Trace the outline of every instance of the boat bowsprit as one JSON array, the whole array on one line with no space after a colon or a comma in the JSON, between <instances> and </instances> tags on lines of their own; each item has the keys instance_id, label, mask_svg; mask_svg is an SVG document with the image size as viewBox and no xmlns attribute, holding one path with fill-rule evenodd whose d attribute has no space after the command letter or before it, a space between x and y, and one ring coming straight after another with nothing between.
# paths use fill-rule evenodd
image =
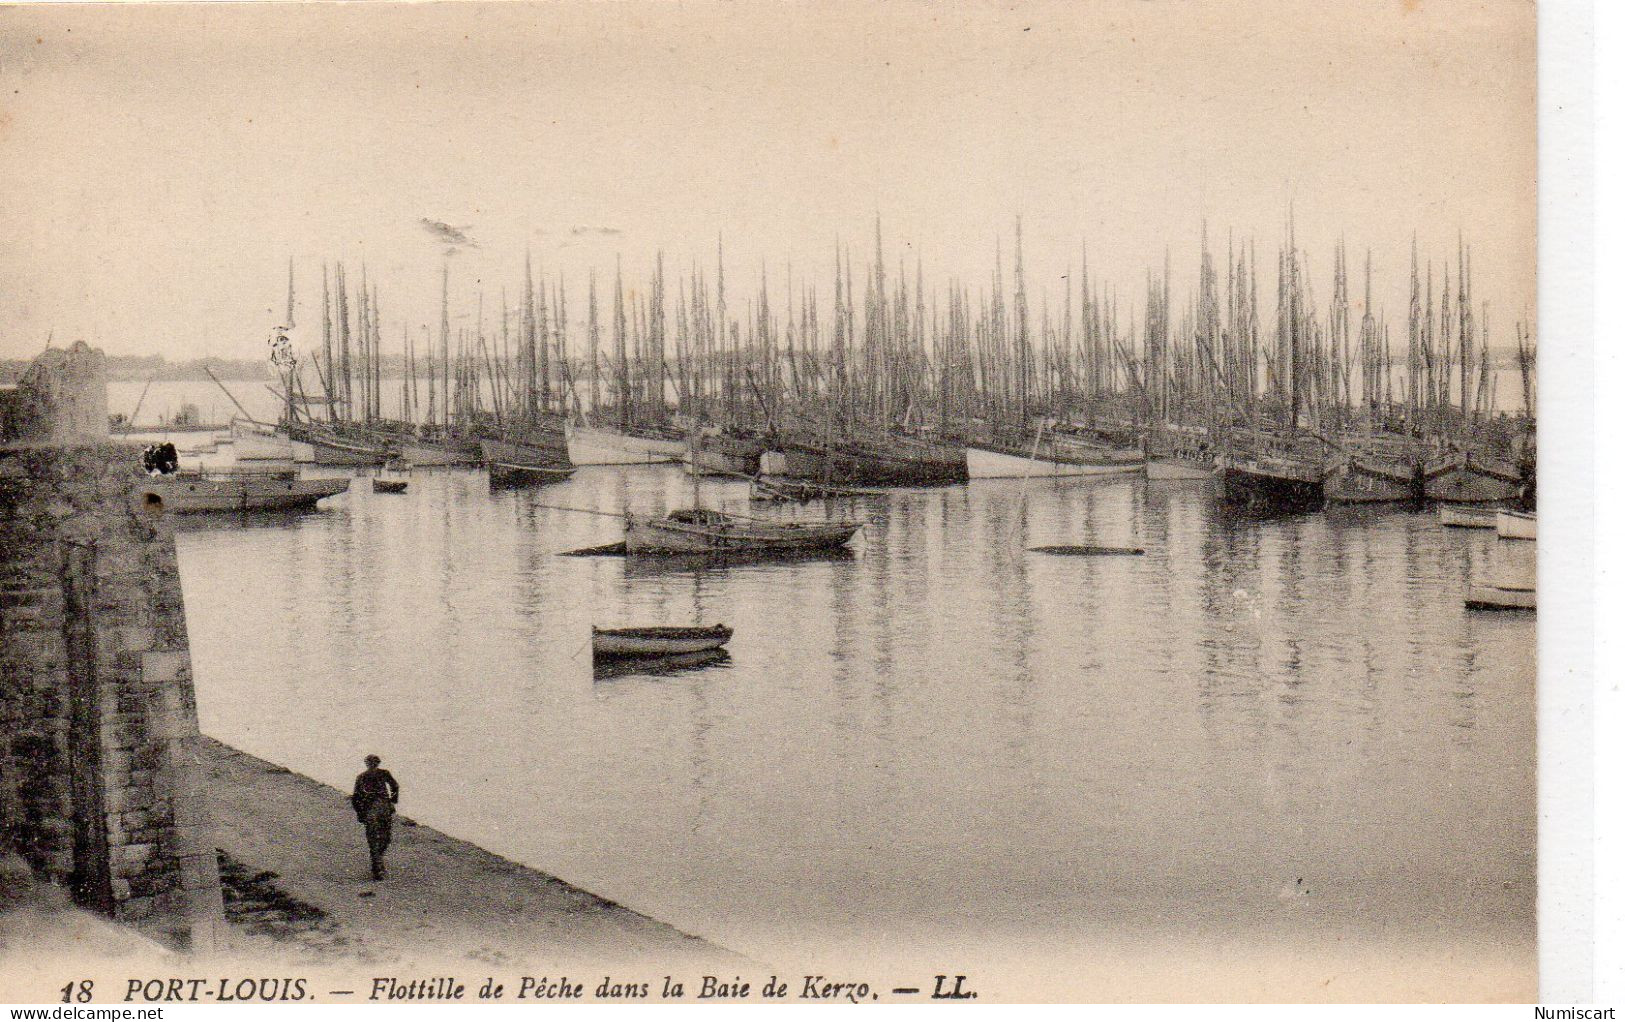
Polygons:
<instances>
[{"instance_id":1,"label":"boat bowsprit","mask_svg":"<svg viewBox=\"0 0 1625 1022\"><path fill-rule=\"evenodd\" d=\"M640 627L605 629L593 627L591 637L594 659L662 657L702 653L719 649L728 642L734 631L723 624L705 627Z\"/></svg>"}]
</instances>

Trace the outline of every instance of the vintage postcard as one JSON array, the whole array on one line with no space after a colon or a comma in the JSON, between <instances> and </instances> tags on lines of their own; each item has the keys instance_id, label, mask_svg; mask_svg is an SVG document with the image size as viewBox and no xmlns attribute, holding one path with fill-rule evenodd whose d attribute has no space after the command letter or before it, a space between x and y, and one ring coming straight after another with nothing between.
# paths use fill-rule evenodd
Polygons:
<instances>
[{"instance_id":1,"label":"vintage postcard","mask_svg":"<svg viewBox=\"0 0 1625 1022\"><path fill-rule=\"evenodd\" d=\"M562 3L20 5L0 14L0 1001L80 1005L465 1003L1528 1002L1537 998L1537 10L1526 0L1099 0L1089 3Z\"/></svg>"}]
</instances>

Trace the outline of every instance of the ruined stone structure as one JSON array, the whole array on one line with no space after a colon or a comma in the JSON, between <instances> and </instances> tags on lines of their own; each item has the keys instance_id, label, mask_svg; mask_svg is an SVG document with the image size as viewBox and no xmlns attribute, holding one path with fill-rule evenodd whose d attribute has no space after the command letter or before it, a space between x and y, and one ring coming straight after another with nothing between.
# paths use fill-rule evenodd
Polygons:
<instances>
[{"instance_id":1,"label":"ruined stone structure","mask_svg":"<svg viewBox=\"0 0 1625 1022\"><path fill-rule=\"evenodd\" d=\"M138 450L108 443L103 355L81 344L41 355L19 385L0 396L0 568L0 843L21 855L38 875L70 888L76 901L178 947L215 947L224 926L217 866L200 787L197 715L173 535L162 514L137 505L131 494L141 472Z\"/></svg>"},{"instance_id":2,"label":"ruined stone structure","mask_svg":"<svg viewBox=\"0 0 1625 1022\"><path fill-rule=\"evenodd\" d=\"M0 442L74 444L106 439L109 434L105 358L102 352L79 341L67 349L48 349L34 361L17 386L0 391Z\"/></svg>"}]
</instances>

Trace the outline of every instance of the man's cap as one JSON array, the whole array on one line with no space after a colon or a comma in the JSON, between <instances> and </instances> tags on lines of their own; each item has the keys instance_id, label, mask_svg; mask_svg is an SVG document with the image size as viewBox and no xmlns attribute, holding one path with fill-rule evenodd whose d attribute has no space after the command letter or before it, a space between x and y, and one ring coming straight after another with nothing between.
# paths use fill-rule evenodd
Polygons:
<instances>
[{"instance_id":1,"label":"man's cap","mask_svg":"<svg viewBox=\"0 0 1625 1022\"><path fill-rule=\"evenodd\" d=\"M375 766L381 763L380 757L376 755L369 755L365 757L365 762L370 766Z\"/></svg>"}]
</instances>

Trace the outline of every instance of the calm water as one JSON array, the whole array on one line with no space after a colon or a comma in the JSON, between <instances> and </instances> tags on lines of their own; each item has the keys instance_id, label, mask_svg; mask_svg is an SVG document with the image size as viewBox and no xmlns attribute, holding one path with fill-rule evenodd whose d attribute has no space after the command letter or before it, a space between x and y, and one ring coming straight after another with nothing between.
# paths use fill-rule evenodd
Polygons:
<instances>
[{"instance_id":1,"label":"calm water","mask_svg":"<svg viewBox=\"0 0 1625 1022\"><path fill-rule=\"evenodd\" d=\"M870 517L862 546L849 560L682 570L554 554L620 538L617 521L543 507L658 510L689 499L688 481L674 468L602 469L541 490L491 493L481 471L418 471L406 496L373 495L364 480L316 514L186 523L179 548L203 727L225 741L336 785L348 786L363 752L377 751L406 786L403 808L416 818L767 961L811 963L835 949L869 948L959 971L1030 949L1287 947L1336 957L1355 947L1391 957L1426 946L1532 973L1534 912L1534 618L1463 610L1465 581L1508 570L1492 533L1441 529L1432 514L1342 512L1266 521L1222 517L1207 484L1141 480L991 483L867 497L838 509ZM589 626L720 622L736 628L728 662L690 673L593 680ZM1065 558L1023 551L1053 542L1144 546L1145 557ZM745 511L746 483L706 482L707 504Z\"/></svg>"}]
</instances>

